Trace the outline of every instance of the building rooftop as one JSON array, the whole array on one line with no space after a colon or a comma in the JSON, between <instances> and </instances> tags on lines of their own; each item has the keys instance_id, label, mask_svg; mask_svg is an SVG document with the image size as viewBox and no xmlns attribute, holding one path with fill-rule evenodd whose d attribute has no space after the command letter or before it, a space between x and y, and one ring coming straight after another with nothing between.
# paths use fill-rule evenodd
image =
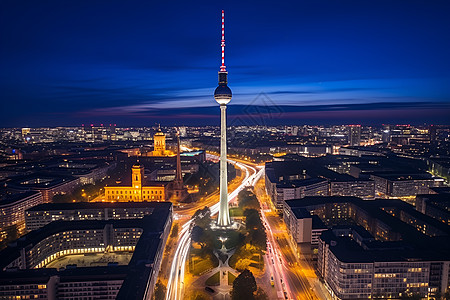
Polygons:
<instances>
[{"instance_id":1,"label":"building rooftop","mask_svg":"<svg viewBox=\"0 0 450 300\"><path fill-rule=\"evenodd\" d=\"M318 206L348 203L353 205L353 210L357 212L360 211L366 216L385 224L385 228L392 233L398 233L399 237L395 240L389 241L375 241L370 246L366 245L368 249L372 250L389 249L394 252L370 252L374 255L365 259L372 260L379 256L381 261L383 255L392 255L398 259L403 250L408 249L407 255L418 258L431 260L450 259L450 226L443 223L418 211L411 205L400 200L386 199L379 199L370 201L366 201L356 197L347 197L331 196L329 197L307 197L300 199L285 201L286 205L289 205L293 211L303 208L309 210L313 209ZM357 260L365 255L365 250L355 242L346 242L338 236L340 242L346 246L342 249L342 258L346 261L353 259ZM426 224L427 229L432 233L427 235L421 231L421 224ZM354 251L359 252L354 255L346 254L345 247L349 248L348 253ZM335 238L329 235L329 241ZM413 226L418 223L419 229ZM416 222L412 224L406 222Z\"/></svg>"},{"instance_id":2,"label":"building rooftop","mask_svg":"<svg viewBox=\"0 0 450 300\"><path fill-rule=\"evenodd\" d=\"M62 210L74 210L89 209L120 208L133 208L154 207L169 206L172 204L169 202L151 202L143 201L141 202L116 202L112 203L106 202L88 202L66 203L48 203L40 204L29 209L26 211L39 211Z\"/></svg>"},{"instance_id":3,"label":"building rooftop","mask_svg":"<svg viewBox=\"0 0 450 300\"><path fill-rule=\"evenodd\" d=\"M3 193L0 197L0 206L5 206L11 204L15 202L20 201L31 196L39 196L40 194L39 192L35 191L29 191L25 192L17 192Z\"/></svg>"},{"instance_id":4,"label":"building rooftop","mask_svg":"<svg viewBox=\"0 0 450 300\"><path fill-rule=\"evenodd\" d=\"M38 172L30 175L20 176L15 177L7 182L7 186L12 188L21 190L22 189L47 189L52 188L61 184L72 181L77 179L76 177L70 176L57 175L48 173Z\"/></svg>"},{"instance_id":5,"label":"building rooftop","mask_svg":"<svg viewBox=\"0 0 450 300\"><path fill-rule=\"evenodd\" d=\"M372 175L386 179L392 181L397 181L418 180L433 180L433 176L431 174L423 172L424 173L409 173L403 172L405 173L391 172L380 172L376 173L373 173Z\"/></svg>"}]
</instances>

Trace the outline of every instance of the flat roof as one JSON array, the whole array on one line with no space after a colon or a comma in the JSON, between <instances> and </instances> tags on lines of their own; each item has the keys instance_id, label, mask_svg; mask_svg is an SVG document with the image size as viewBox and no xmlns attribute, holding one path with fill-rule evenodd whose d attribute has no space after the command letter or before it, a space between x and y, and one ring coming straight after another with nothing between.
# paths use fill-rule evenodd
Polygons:
<instances>
[{"instance_id":1,"label":"flat roof","mask_svg":"<svg viewBox=\"0 0 450 300\"><path fill-rule=\"evenodd\" d=\"M35 191L25 191L27 192L7 193L1 195L0 200L0 206L11 204L15 202L19 202L29 197L34 196L39 196L41 192Z\"/></svg>"},{"instance_id":2,"label":"flat roof","mask_svg":"<svg viewBox=\"0 0 450 300\"><path fill-rule=\"evenodd\" d=\"M46 203L38 205L28 209L27 211L42 211L65 210L97 209L112 208L135 208L154 207L152 208L161 207L168 207L172 205L170 202L143 201L141 202L116 202L112 203L108 202L88 202L66 203Z\"/></svg>"}]
</instances>

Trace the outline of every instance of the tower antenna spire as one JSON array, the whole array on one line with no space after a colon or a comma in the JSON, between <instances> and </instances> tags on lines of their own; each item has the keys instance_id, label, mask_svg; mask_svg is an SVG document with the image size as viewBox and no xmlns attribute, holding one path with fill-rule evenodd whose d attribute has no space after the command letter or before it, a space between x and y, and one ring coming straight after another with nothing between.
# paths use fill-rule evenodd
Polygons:
<instances>
[{"instance_id":1,"label":"tower antenna spire","mask_svg":"<svg viewBox=\"0 0 450 300\"><path fill-rule=\"evenodd\" d=\"M222 55L222 64L220 68L220 72L226 72L225 59L225 45L224 28L224 10L222 10L222 37L221 41Z\"/></svg>"}]
</instances>

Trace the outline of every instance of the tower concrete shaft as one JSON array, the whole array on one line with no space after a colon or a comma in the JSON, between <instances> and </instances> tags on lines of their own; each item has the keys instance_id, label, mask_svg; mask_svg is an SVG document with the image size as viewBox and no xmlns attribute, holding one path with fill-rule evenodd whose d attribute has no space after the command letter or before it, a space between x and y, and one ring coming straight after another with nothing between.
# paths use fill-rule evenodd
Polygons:
<instances>
[{"instance_id":1,"label":"tower concrete shaft","mask_svg":"<svg viewBox=\"0 0 450 300\"><path fill-rule=\"evenodd\" d=\"M218 226L229 226L231 223L230 219L228 202L227 177L227 148L226 125L226 105L220 105L221 115L221 131L220 154L220 194L219 213L217 222Z\"/></svg>"}]
</instances>

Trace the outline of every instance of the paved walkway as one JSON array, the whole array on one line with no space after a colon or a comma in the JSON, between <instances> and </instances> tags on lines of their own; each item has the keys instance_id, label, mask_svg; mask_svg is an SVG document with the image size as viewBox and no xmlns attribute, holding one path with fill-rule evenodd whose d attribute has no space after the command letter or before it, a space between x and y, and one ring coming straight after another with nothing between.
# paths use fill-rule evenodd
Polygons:
<instances>
[{"instance_id":1,"label":"paved walkway","mask_svg":"<svg viewBox=\"0 0 450 300\"><path fill-rule=\"evenodd\" d=\"M237 277L240 274L236 270L230 267L228 263L229 259L234 253L235 250L233 250L225 253L228 255L226 262L222 262L219 258L218 252L215 251L214 253L219 260L219 266L207 272L196 279L192 284L194 288L199 289L204 289L205 285L205 281L210 277L220 271L220 282L218 286L210 287L215 290L213 297L214 300L227 300L231 299L229 294L232 286L228 285L228 271Z\"/></svg>"}]
</instances>

